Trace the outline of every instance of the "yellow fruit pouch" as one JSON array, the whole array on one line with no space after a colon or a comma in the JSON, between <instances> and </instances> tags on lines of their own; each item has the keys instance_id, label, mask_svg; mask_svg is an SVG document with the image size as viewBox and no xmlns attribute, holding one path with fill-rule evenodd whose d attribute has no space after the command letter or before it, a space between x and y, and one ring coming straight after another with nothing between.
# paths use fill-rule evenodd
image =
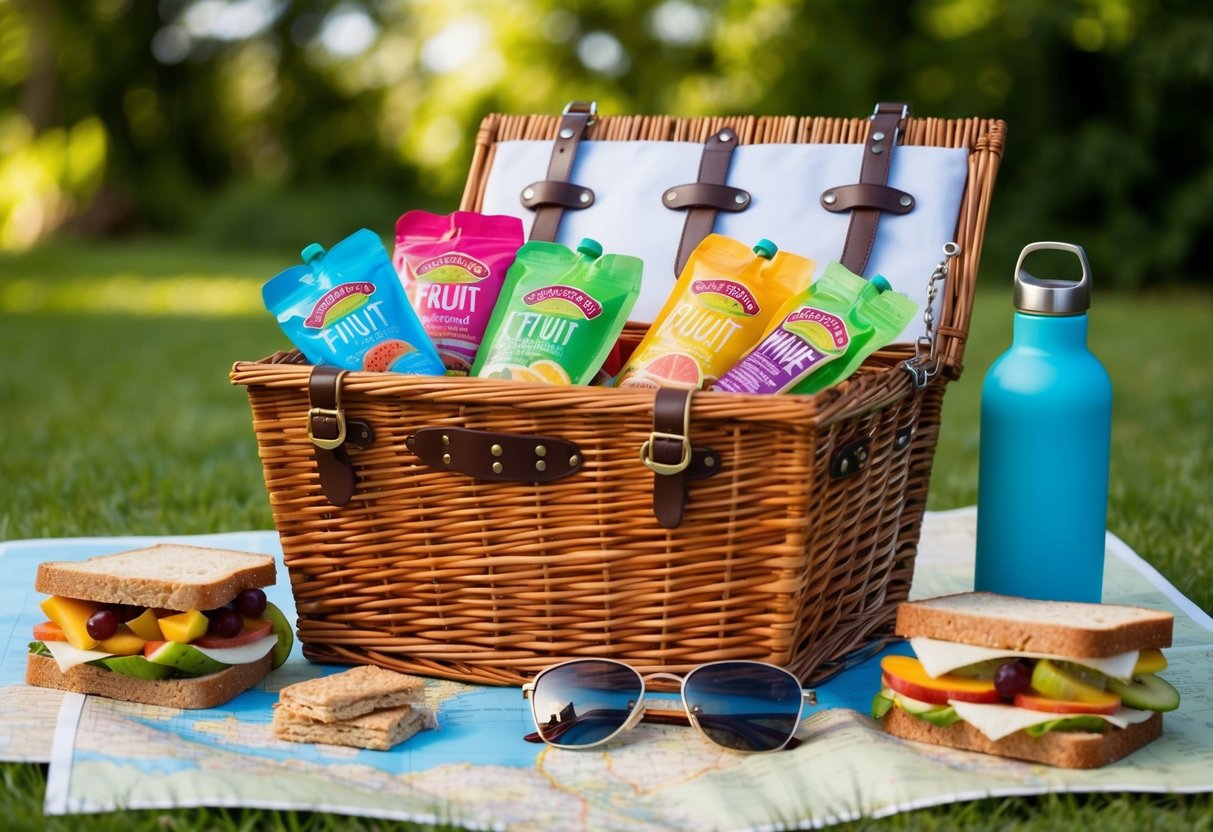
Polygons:
<instances>
[{"instance_id":1,"label":"yellow fruit pouch","mask_svg":"<svg viewBox=\"0 0 1213 832\"><path fill-rule=\"evenodd\" d=\"M814 260L779 250L768 240L760 240L752 249L738 240L711 233L696 247L657 318L613 382L616 387L670 387L700 389L708 387L760 339L782 302L809 287L815 267Z\"/></svg>"}]
</instances>

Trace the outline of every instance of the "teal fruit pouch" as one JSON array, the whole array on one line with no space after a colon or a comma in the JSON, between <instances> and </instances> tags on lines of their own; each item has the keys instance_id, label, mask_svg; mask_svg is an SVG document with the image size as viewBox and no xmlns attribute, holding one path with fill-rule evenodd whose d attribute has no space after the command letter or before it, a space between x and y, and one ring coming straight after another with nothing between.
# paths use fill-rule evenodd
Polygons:
<instances>
[{"instance_id":1,"label":"teal fruit pouch","mask_svg":"<svg viewBox=\"0 0 1213 832\"><path fill-rule=\"evenodd\" d=\"M446 216L420 211L408 211L397 220L393 262L406 293L425 330L432 340L449 375L465 375L469 373L509 269L524 241L523 224L517 217L458 211Z\"/></svg>"},{"instance_id":2,"label":"teal fruit pouch","mask_svg":"<svg viewBox=\"0 0 1213 832\"><path fill-rule=\"evenodd\" d=\"M787 300L774 316L773 322L758 343L712 386L717 391L762 394L790 392L804 394L816 392L850 375L866 357L898 335L917 311L916 303L893 291L882 275L866 281L836 262L830 262L820 278L807 289Z\"/></svg>"},{"instance_id":3,"label":"teal fruit pouch","mask_svg":"<svg viewBox=\"0 0 1213 832\"><path fill-rule=\"evenodd\" d=\"M289 338L311 363L333 365L344 369L440 375L445 371L436 351L408 301L381 239L369 229L361 229L326 251L320 244L310 244L301 253L306 265L290 267L263 285L263 301Z\"/></svg>"},{"instance_id":4,"label":"teal fruit pouch","mask_svg":"<svg viewBox=\"0 0 1213 832\"><path fill-rule=\"evenodd\" d=\"M575 252L560 244L536 241L525 244L518 251L486 330L485 338L472 369L472 375L513 380L582 385L591 382L619 337L640 291L643 263L638 257L604 253L595 240L583 239Z\"/></svg>"}]
</instances>

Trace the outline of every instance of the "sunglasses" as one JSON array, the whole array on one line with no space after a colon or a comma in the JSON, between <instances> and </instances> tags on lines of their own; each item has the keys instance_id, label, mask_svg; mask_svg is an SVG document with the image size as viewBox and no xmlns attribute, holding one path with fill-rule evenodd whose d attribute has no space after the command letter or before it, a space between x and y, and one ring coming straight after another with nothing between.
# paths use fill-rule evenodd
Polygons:
<instances>
[{"instance_id":1,"label":"sunglasses","mask_svg":"<svg viewBox=\"0 0 1213 832\"><path fill-rule=\"evenodd\" d=\"M773 664L748 660L718 661L698 666L683 677L663 672L644 675L623 662L611 659L573 659L543 670L522 688L523 696L529 700L537 731L524 739L566 749L583 749L605 744L641 721L689 725L711 742L731 750L750 753L772 752L800 745L794 737L806 700L815 705L814 691L803 690L796 676ZM643 703L645 682L658 679L680 683L683 712L646 709Z\"/></svg>"}]
</instances>

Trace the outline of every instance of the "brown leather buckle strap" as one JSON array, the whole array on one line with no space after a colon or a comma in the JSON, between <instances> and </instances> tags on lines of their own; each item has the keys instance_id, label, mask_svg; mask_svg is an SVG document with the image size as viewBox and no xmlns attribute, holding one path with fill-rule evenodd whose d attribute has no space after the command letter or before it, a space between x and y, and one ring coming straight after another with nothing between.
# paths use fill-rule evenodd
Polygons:
<instances>
[{"instance_id":1,"label":"brown leather buckle strap","mask_svg":"<svg viewBox=\"0 0 1213 832\"><path fill-rule=\"evenodd\" d=\"M520 194L520 203L536 212L528 240L554 241L564 209L584 209L593 203L594 195L591 189L568 185L578 146L588 128L595 122L597 113L596 102L572 101L564 109L553 148L546 179L530 184Z\"/></svg>"},{"instance_id":2,"label":"brown leather buckle strap","mask_svg":"<svg viewBox=\"0 0 1213 832\"><path fill-rule=\"evenodd\" d=\"M351 445L360 449L368 448L374 441L373 430L365 422L347 419L341 400L341 383L347 371L330 366L316 365L308 377L309 411L307 417L308 438L313 442L322 492L332 505L344 506L351 500L355 489L355 474L346 446Z\"/></svg>"},{"instance_id":3,"label":"brown leather buckle strap","mask_svg":"<svg viewBox=\"0 0 1213 832\"><path fill-rule=\"evenodd\" d=\"M424 427L406 437L405 445L425 463L434 468L454 471L487 481L550 482L576 473L582 466L583 458L578 447L572 442L556 437L508 433L452 427Z\"/></svg>"},{"instance_id":4,"label":"brown leather buckle strap","mask_svg":"<svg viewBox=\"0 0 1213 832\"><path fill-rule=\"evenodd\" d=\"M720 456L708 448L693 448L689 435L691 402L694 391L674 388L659 388L654 399L653 412L653 429L648 440L643 443L640 453L641 461L654 472L653 499L654 515L662 527L673 529L680 524L689 494L689 480L712 476L720 469Z\"/></svg>"},{"instance_id":5,"label":"brown leather buckle strap","mask_svg":"<svg viewBox=\"0 0 1213 832\"><path fill-rule=\"evenodd\" d=\"M717 211L722 210L733 212L743 211L752 203L749 192L725 185L732 154L738 143L737 131L726 127L709 137L705 142L696 183L674 186L663 193L663 205L672 210L686 210L687 214L679 243L674 269L675 279L680 275L692 251L713 229Z\"/></svg>"},{"instance_id":6,"label":"brown leather buckle strap","mask_svg":"<svg viewBox=\"0 0 1213 832\"><path fill-rule=\"evenodd\" d=\"M851 204L851 219L840 260L841 264L856 274L863 275L873 247L881 210L895 210L901 214L913 209L914 196L887 188L888 178L895 147L908 109L907 104L882 102L875 107L868 138L864 147L858 186L837 186L826 191L821 198L823 206L830 210L846 210L836 205L845 200ZM909 205L904 201L909 196Z\"/></svg>"}]
</instances>

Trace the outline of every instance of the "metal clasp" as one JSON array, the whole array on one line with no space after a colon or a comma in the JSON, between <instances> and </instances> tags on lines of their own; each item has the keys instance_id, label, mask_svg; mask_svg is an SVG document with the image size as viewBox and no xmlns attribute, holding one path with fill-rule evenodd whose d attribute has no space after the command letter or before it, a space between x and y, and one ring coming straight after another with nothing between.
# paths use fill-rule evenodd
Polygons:
<instances>
[{"instance_id":1,"label":"metal clasp","mask_svg":"<svg viewBox=\"0 0 1213 832\"><path fill-rule=\"evenodd\" d=\"M575 100L567 103L562 111L562 115L567 115L571 113L587 113L589 117L586 123L586 127L592 126L597 119L597 100L588 102Z\"/></svg>"},{"instance_id":2,"label":"metal clasp","mask_svg":"<svg viewBox=\"0 0 1213 832\"><path fill-rule=\"evenodd\" d=\"M338 401L338 407L334 409L329 409L314 407L308 412L308 437L317 447L327 450L333 450L341 446L346 441L347 429L344 413ZM337 425L337 435L335 439L320 438L316 437L313 432L314 420L318 417L324 417L334 419Z\"/></svg>"},{"instance_id":3,"label":"metal clasp","mask_svg":"<svg viewBox=\"0 0 1213 832\"><path fill-rule=\"evenodd\" d=\"M688 393L685 397L683 404L682 433L678 434L656 431L652 431L648 440L643 443L640 450L640 458L643 464L659 475L669 476L681 473L689 466L692 458L692 449L689 437L689 425L692 394ZM675 440L681 442L681 457L679 462L674 464L658 462L651 457L652 444L659 439Z\"/></svg>"}]
</instances>

